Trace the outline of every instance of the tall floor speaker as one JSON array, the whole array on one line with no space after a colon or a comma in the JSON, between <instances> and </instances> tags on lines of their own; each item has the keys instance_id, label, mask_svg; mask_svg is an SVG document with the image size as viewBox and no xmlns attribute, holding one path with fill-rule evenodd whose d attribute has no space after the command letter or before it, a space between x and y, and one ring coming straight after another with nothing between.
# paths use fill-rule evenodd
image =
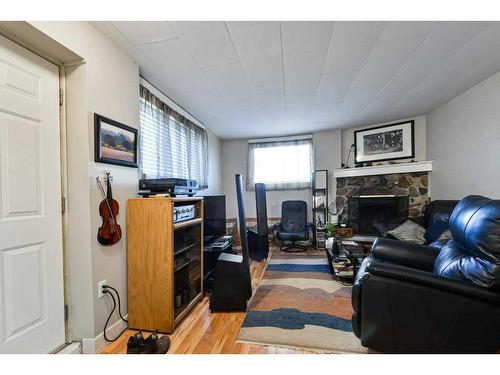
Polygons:
<instances>
[{"instance_id":1,"label":"tall floor speaker","mask_svg":"<svg viewBox=\"0 0 500 375\"><path fill-rule=\"evenodd\" d=\"M242 181L241 174L236 174L235 178L239 220L240 235L242 250L242 255L225 254L221 254L218 259L214 284L214 289L210 297L210 309L212 312L223 311L246 311L248 301L252 295L252 290L250 270L250 260L248 250L248 245L246 225L243 196Z\"/></svg>"},{"instance_id":2,"label":"tall floor speaker","mask_svg":"<svg viewBox=\"0 0 500 375\"><path fill-rule=\"evenodd\" d=\"M260 261L268 258L269 249L268 234L267 209L266 198L266 191L265 184L261 183L256 183L255 186L256 210L257 218L257 228L248 230L248 238L249 254L251 258L257 261Z\"/></svg>"}]
</instances>

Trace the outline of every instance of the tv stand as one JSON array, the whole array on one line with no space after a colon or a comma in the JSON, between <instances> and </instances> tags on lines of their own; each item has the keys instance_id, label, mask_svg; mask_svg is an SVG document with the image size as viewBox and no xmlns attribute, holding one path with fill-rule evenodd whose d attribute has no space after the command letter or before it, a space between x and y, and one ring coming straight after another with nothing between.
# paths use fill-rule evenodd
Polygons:
<instances>
[{"instance_id":1,"label":"tv stand","mask_svg":"<svg viewBox=\"0 0 500 375\"><path fill-rule=\"evenodd\" d=\"M223 247L213 247L213 244L223 237L222 236L218 238L211 238L204 242L204 249L203 253L204 261L204 289L206 293L210 293L213 289L213 285L215 278L215 274L218 257L223 253L236 254L233 250L232 243L232 239L230 239L227 245Z\"/></svg>"}]
</instances>

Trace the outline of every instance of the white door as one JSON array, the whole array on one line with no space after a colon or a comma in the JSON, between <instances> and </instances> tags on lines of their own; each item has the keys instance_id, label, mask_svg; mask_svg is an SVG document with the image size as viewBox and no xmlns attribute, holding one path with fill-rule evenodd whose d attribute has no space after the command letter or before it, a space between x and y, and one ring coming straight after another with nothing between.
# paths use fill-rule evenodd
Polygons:
<instances>
[{"instance_id":1,"label":"white door","mask_svg":"<svg viewBox=\"0 0 500 375\"><path fill-rule=\"evenodd\" d=\"M58 94L59 88L58 67L14 43L0 36L0 353L47 353L65 343L64 313L62 235L61 220L59 99Z\"/></svg>"}]
</instances>

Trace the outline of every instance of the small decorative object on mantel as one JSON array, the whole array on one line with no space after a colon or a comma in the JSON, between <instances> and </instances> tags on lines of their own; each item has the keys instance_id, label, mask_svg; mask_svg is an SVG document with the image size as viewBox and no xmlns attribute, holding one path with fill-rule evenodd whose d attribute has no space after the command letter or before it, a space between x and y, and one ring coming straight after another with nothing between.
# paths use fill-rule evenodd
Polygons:
<instances>
[{"instance_id":1,"label":"small decorative object on mantel","mask_svg":"<svg viewBox=\"0 0 500 375\"><path fill-rule=\"evenodd\" d=\"M359 130L354 132L355 150L355 163L370 163L376 161L384 161L409 158L414 158L414 120L385 125L367 129Z\"/></svg>"},{"instance_id":2,"label":"small decorative object on mantel","mask_svg":"<svg viewBox=\"0 0 500 375\"><path fill-rule=\"evenodd\" d=\"M137 151L138 129L128 126L95 113L94 118L95 135L94 136L94 145L95 161L98 162L137 168Z\"/></svg>"},{"instance_id":3,"label":"small decorative object on mantel","mask_svg":"<svg viewBox=\"0 0 500 375\"><path fill-rule=\"evenodd\" d=\"M341 163L341 167L344 168L350 168L349 166L349 162L352 151L355 146L355 144L352 144L349 149L346 161L346 163Z\"/></svg>"}]
</instances>

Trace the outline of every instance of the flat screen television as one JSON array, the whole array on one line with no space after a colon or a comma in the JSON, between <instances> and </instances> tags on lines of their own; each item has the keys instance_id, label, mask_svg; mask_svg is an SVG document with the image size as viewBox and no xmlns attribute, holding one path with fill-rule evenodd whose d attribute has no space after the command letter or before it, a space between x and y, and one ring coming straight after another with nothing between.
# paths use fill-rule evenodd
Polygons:
<instances>
[{"instance_id":1,"label":"flat screen television","mask_svg":"<svg viewBox=\"0 0 500 375\"><path fill-rule=\"evenodd\" d=\"M215 196L204 196L204 234L205 242L208 242L226 234L226 197L223 195L219 195Z\"/></svg>"}]
</instances>

